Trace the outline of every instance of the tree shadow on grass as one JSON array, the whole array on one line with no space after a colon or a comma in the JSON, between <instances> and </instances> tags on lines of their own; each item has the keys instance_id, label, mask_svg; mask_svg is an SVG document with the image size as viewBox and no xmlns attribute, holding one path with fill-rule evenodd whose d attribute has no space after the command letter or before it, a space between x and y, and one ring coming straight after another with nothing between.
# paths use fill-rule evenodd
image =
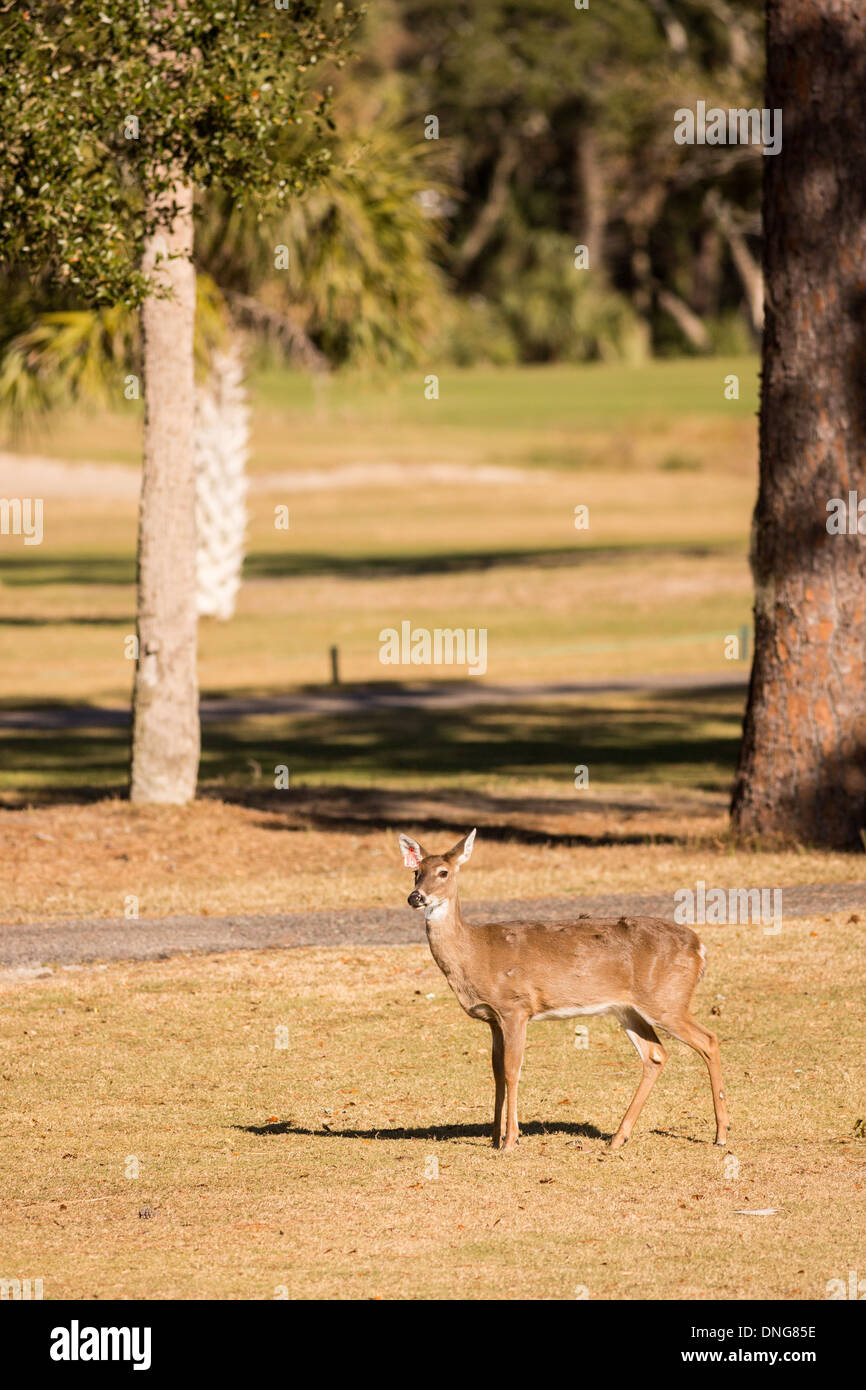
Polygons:
<instances>
[{"instance_id":1,"label":"tree shadow on grass","mask_svg":"<svg viewBox=\"0 0 866 1390\"><path fill-rule=\"evenodd\" d=\"M476 819L485 839L529 846L545 845L566 848L586 848L645 844L650 840L655 844L680 844L683 839L683 834L656 830L628 833L606 832L565 832L527 827L516 823L500 823L483 821L476 808L465 813L463 819ZM355 815L340 813L332 815L306 812L303 817L303 827L321 831L372 830L391 831L400 820L393 813L377 816L366 813ZM419 834L454 836L454 815L434 815L416 812L411 815L411 823ZM262 821L257 823L259 829L273 832L302 827L286 821L280 824ZM233 800L229 794L220 799Z\"/></svg>"},{"instance_id":2,"label":"tree shadow on grass","mask_svg":"<svg viewBox=\"0 0 866 1390\"><path fill-rule=\"evenodd\" d=\"M0 579L9 588L25 587L29 588L64 584L110 586L133 586L136 576L135 554L100 554L94 555L77 552L41 553L37 555L4 555L0 560Z\"/></svg>"},{"instance_id":3,"label":"tree shadow on grass","mask_svg":"<svg viewBox=\"0 0 866 1390\"><path fill-rule=\"evenodd\" d=\"M425 780L446 775L496 778L554 776L570 787L575 763L586 764L597 781L654 780L663 786L677 780L703 790L728 789L736 760L742 715L742 695L728 696L721 708L701 699L671 703L663 699L645 699L636 705L610 700L602 706L546 703L472 707L459 710L409 709L306 714L269 720L267 726L210 723L203 732L203 775L217 775L229 767L242 768L251 756L266 768L274 757L291 768L293 777L339 772L373 784L384 775Z\"/></svg>"},{"instance_id":4,"label":"tree shadow on grass","mask_svg":"<svg viewBox=\"0 0 866 1390\"><path fill-rule=\"evenodd\" d=\"M561 843L597 844L597 837L575 834L574 815L603 812L623 822L653 810L651 796L615 795L616 782L679 786L687 796L691 816L715 811L707 797L727 794L736 762L742 712L742 693L607 700L600 704L537 702L460 709L381 709L333 713L278 714L204 723L200 789L207 795L281 814L284 830L312 827L328 830L360 825L379 830L407 817L423 831L450 833L456 816L483 814L487 834L531 844L547 842L557 827L526 824L529 816L572 820ZM17 720L14 702L0 701L0 749L6 786L29 788L34 800L76 800L125 791L129 761L129 711L125 708L102 710L82 702L41 701L35 728ZM509 781L522 783L545 776L564 794L538 798L507 795ZM607 784L605 798L582 797L573 790L574 766L580 762L591 768L593 784ZM291 789L274 791L273 770L282 764L291 769ZM492 782L507 793L492 796L482 788Z\"/></svg>"},{"instance_id":5,"label":"tree shadow on grass","mask_svg":"<svg viewBox=\"0 0 866 1390\"><path fill-rule=\"evenodd\" d=\"M331 575L352 579L382 578L482 572L502 567L577 568L599 560L613 564L639 556L705 558L738 550L740 543L707 541L696 543L669 541L616 545L511 548L459 549L447 553L409 551L405 554L358 553L337 555L332 552L298 551L253 551L244 558L244 578L276 580ZM63 585L133 586L136 576L135 552L93 554L79 551L40 552L36 554L4 555L0 558L0 578L9 588Z\"/></svg>"},{"instance_id":6,"label":"tree shadow on grass","mask_svg":"<svg viewBox=\"0 0 866 1390\"><path fill-rule=\"evenodd\" d=\"M431 1141L472 1138L491 1138L492 1124L464 1123L422 1126L366 1129L350 1128L308 1128L287 1122L258 1125L234 1125L234 1129L261 1137L280 1136L320 1137L350 1139L387 1140L421 1139ZM520 1126L520 1134L526 1136L568 1135L572 1137L591 1139L607 1139L611 1137L591 1124L566 1121L531 1121Z\"/></svg>"},{"instance_id":7,"label":"tree shadow on grass","mask_svg":"<svg viewBox=\"0 0 866 1390\"><path fill-rule=\"evenodd\" d=\"M336 555L332 552L294 551L253 551L244 560L244 577L278 579L316 575L338 575L353 579L383 578L482 572L502 567L526 567L546 569L579 568L593 562L605 561L614 564L635 556L706 558L731 551L735 546L728 542L679 543L670 541L648 542L643 544L562 546L467 549L421 553L416 549L403 554L381 554L363 553Z\"/></svg>"}]
</instances>

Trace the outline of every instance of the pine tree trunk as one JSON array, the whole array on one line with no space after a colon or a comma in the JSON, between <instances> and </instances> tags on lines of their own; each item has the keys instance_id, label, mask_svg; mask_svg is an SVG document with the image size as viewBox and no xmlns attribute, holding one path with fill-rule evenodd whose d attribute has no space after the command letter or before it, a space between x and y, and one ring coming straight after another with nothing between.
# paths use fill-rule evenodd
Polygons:
<instances>
[{"instance_id":1,"label":"pine tree trunk","mask_svg":"<svg viewBox=\"0 0 866 1390\"><path fill-rule=\"evenodd\" d=\"M136 802L183 803L194 797L200 749L196 658L197 634L195 555L194 426L193 340L195 307L195 274L192 264L192 188L180 185L173 193L178 210L173 221L166 221L148 241L143 267L173 289L170 298L149 296L142 308L145 408L143 470L138 549L138 661L134 683L131 799ZM176 252L174 259L159 259Z\"/></svg>"},{"instance_id":2,"label":"pine tree trunk","mask_svg":"<svg viewBox=\"0 0 866 1390\"><path fill-rule=\"evenodd\" d=\"M767 106L784 109L782 153L764 159L764 268L767 296L763 354L759 492L754 523L755 655L732 811L733 826L742 834L776 835L836 847L859 847L866 818L866 537L827 533L827 501L866 491L866 157L861 127L866 77L866 8L857 0L768 0Z\"/></svg>"},{"instance_id":3,"label":"pine tree trunk","mask_svg":"<svg viewBox=\"0 0 866 1390\"><path fill-rule=\"evenodd\" d=\"M195 462L197 550L197 603L199 615L228 620L233 616L243 566L246 524L248 413L241 350L235 343L226 352L215 352L207 379L196 391Z\"/></svg>"}]
</instances>

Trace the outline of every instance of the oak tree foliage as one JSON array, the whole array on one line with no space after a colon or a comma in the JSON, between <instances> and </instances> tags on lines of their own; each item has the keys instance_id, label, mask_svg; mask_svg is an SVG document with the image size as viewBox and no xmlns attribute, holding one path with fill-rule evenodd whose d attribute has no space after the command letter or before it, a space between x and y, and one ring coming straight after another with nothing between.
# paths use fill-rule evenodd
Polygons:
<instances>
[{"instance_id":1,"label":"oak tree foliage","mask_svg":"<svg viewBox=\"0 0 866 1390\"><path fill-rule=\"evenodd\" d=\"M4 136L4 157L0 171L0 234L8 261L72 290L84 304L138 304L151 288L140 266L145 245L154 228L154 206L171 218L172 190L179 178L199 190L218 187L240 202L250 197L277 206L294 196L327 166L332 71L342 60L355 16L343 3L295 0L286 12L263 0L195 0L195 4L161 4L140 0L112 6L101 0L78 0L74 3L0 4L0 123ZM295 136L288 160L285 133Z\"/></svg>"}]
</instances>

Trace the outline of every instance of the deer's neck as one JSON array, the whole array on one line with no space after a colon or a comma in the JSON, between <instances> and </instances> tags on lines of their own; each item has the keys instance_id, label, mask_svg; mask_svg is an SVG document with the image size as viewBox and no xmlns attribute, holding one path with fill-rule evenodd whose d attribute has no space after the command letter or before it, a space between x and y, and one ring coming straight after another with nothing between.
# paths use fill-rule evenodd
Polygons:
<instances>
[{"instance_id":1,"label":"deer's neck","mask_svg":"<svg viewBox=\"0 0 866 1390\"><path fill-rule=\"evenodd\" d=\"M444 903L425 911L426 930L431 952L439 967L454 987L456 976L461 977L466 952L465 925L457 895Z\"/></svg>"}]
</instances>

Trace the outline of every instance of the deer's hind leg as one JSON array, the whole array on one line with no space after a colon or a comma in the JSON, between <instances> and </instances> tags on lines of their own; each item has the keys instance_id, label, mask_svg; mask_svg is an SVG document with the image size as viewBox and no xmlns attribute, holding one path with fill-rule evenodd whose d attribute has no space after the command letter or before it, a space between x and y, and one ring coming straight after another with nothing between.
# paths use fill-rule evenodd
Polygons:
<instances>
[{"instance_id":1,"label":"deer's hind leg","mask_svg":"<svg viewBox=\"0 0 866 1390\"><path fill-rule=\"evenodd\" d=\"M726 1146L729 1123L725 1094L723 1089L719 1046L717 1036L688 1014L681 1017L658 1020L661 1025L674 1036L696 1050L706 1063L711 1081L716 1127L715 1145Z\"/></svg>"},{"instance_id":2,"label":"deer's hind leg","mask_svg":"<svg viewBox=\"0 0 866 1390\"><path fill-rule=\"evenodd\" d=\"M616 1016L636 1049L643 1064L643 1075L632 1100L616 1132L610 1140L610 1148L616 1150L626 1143L667 1058L667 1054L653 1028L643 1016L631 1007L625 1007L616 1011Z\"/></svg>"}]
</instances>

